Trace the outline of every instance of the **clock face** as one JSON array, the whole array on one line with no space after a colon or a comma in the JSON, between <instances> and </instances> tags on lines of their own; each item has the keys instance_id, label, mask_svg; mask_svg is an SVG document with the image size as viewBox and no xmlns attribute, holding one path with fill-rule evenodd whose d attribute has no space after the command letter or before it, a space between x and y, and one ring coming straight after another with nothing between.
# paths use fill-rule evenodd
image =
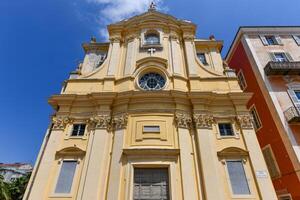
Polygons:
<instances>
[{"instance_id":1,"label":"clock face","mask_svg":"<svg viewBox=\"0 0 300 200\"><path fill-rule=\"evenodd\" d=\"M139 80L139 85L142 89L147 90L159 90L163 88L166 82L165 78L162 76L160 74L151 72L152 73L147 73L142 76Z\"/></svg>"}]
</instances>

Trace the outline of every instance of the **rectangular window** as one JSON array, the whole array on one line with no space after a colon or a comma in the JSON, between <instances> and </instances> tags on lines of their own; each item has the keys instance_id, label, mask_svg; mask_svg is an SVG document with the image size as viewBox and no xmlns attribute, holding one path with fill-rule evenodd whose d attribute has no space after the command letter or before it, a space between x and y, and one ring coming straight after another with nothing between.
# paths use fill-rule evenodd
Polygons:
<instances>
[{"instance_id":1,"label":"rectangular window","mask_svg":"<svg viewBox=\"0 0 300 200\"><path fill-rule=\"evenodd\" d=\"M220 123L218 124L220 135L223 136L234 136L233 128L232 127L231 123Z\"/></svg>"},{"instance_id":2,"label":"rectangular window","mask_svg":"<svg viewBox=\"0 0 300 200\"><path fill-rule=\"evenodd\" d=\"M294 92L298 100L300 100L300 90L294 90Z\"/></svg>"},{"instance_id":3,"label":"rectangular window","mask_svg":"<svg viewBox=\"0 0 300 200\"><path fill-rule=\"evenodd\" d=\"M76 168L77 162L78 161L63 161L62 164L60 171L60 172L56 186L55 191L55 193L70 193L71 191L73 180Z\"/></svg>"},{"instance_id":4,"label":"rectangular window","mask_svg":"<svg viewBox=\"0 0 300 200\"><path fill-rule=\"evenodd\" d=\"M197 53L197 54L198 59L203 63L201 64L207 65L208 64L206 58L205 53Z\"/></svg>"},{"instance_id":5,"label":"rectangular window","mask_svg":"<svg viewBox=\"0 0 300 200\"><path fill-rule=\"evenodd\" d=\"M250 110L250 112L253 118L253 124L256 131L258 129L262 127L261 122L259 116L255 107L254 105Z\"/></svg>"},{"instance_id":6,"label":"rectangular window","mask_svg":"<svg viewBox=\"0 0 300 200\"><path fill-rule=\"evenodd\" d=\"M282 52L277 53L277 52L274 53L275 61L278 62L288 62L288 60L286 54Z\"/></svg>"},{"instance_id":7,"label":"rectangular window","mask_svg":"<svg viewBox=\"0 0 300 200\"><path fill-rule=\"evenodd\" d=\"M279 200L292 200L291 195L289 194L285 195L281 195L279 196Z\"/></svg>"},{"instance_id":8,"label":"rectangular window","mask_svg":"<svg viewBox=\"0 0 300 200\"><path fill-rule=\"evenodd\" d=\"M243 163L241 160L236 160L234 161L226 161L226 164L230 181L233 194L236 195L249 195L250 193L250 191L246 175L244 170Z\"/></svg>"},{"instance_id":9,"label":"rectangular window","mask_svg":"<svg viewBox=\"0 0 300 200\"><path fill-rule=\"evenodd\" d=\"M242 90L246 90L245 89L247 86L245 78L243 73L242 70L240 70L237 75L239 83L240 86Z\"/></svg>"},{"instance_id":10,"label":"rectangular window","mask_svg":"<svg viewBox=\"0 0 300 200\"><path fill-rule=\"evenodd\" d=\"M144 125L146 126L143 126L143 132L147 132L146 133L148 132L153 133L154 132L158 132L159 134L160 130L160 126L150 125L152 126L148 125Z\"/></svg>"},{"instance_id":11,"label":"rectangular window","mask_svg":"<svg viewBox=\"0 0 300 200\"><path fill-rule=\"evenodd\" d=\"M275 36L271 35L273 36L265 36L266 40L269 46L270 45L277 45L278 44L276 40Z\"/></svg>"},{"instance_id":12,"label":"rectangular window","mask_svg":"<svg viewBox=\"0 0 300 200\"><path fill-rule=\"evenodd\" d=\"M133 190L134 196L133 200L169 200L169 182L168 169L164 168L135 168L134 171L134 192Z\"/></svg>"},{"instance_id":13,"label":"rectangular window","mask_svg":"<svg viewBox=\"0 0 300 200\"><path fill-rule=\"evenodd\" d=\"M262 149L262 152L267 165L268 170L270 174L271 178L276 178L280 176L280 172L275 159L273 155L273 154L272 150L270 146L267 146Z\"/></svg>"},{"instance_id":14,"label":"rectangular window","mask_svg":"<svg viewBox=\"0 0 300 200\"><path fill-rule=\"evenodd\" d=\"M71 136L83 136L85 131L86 124L75 124L74 123L73 128Z\"/></svg>"}]
</instances>

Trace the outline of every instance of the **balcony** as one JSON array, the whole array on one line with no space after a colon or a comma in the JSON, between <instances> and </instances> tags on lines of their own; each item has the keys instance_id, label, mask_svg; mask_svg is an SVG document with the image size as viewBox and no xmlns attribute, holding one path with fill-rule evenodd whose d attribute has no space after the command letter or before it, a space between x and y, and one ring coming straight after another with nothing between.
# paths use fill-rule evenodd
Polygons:
<instances>
[{"instance_id":1,"label":"balcony","mask_svg":"<svg viewBox=\"0 0 300 200\"><path fill-rule=\"evenodd\" d=\"M295 106L292 106L285 111L284 112L285 117L288 122L291 123L296 122L300 122L300 116L299 112L300 108L297 109Z\"/></svg>"},{"instance_id":2,"label":"balcony","mask_svg":"<svg viewBox=\"0 0 300 200\"><path fill-rule=\"evenodd\" d=\"M264 69L266 75L300 75L300 62L277 62L271 61L269 62L268 62Z\"/></svg>"}]
</instances>

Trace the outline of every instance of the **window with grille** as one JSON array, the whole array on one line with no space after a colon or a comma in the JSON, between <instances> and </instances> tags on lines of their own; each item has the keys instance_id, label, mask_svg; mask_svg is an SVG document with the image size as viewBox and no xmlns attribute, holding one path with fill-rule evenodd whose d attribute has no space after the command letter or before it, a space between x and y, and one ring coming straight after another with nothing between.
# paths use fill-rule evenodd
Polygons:
<instances>
[{"instance_id":1,"label":"window with grille","mask_svg":"<svg viewBox=\"0 0 300 200\"><path fill-rule=\"evenodd\" d=\"M75 173L77 163L78 162L74 160L70 161L65 160L67 161L63 161L62 164L59 176L57 182L55 190L55 193L70 193L71 191L73 180Z\"/></svg>"},{"instance_id":2,"label":"window with grille","mask_svg":"<svg viewBox=\"0 0 300 200\"><path fill-rule=\"evenodd\" d=\"M220 123L218 124L219 130L219 132L221 136L234 136L234 133L231 123Z\"/></svg>"},{"instance_id":3,"label":"window with grille","mask_svg":"<svg viewBox=\"0 0 300 200\"><path fill-rule=\"evenodd\" d=\"M249 195L250 193L250 191L246 175L244 169L243 162L240 160L227 160L226 163L227 168L231 186L233 194L236 195Z\"/></svg>"},{"instance_id":4,"label":"window with grille","mask_svg":"<svg viewBox=\"0 0 300 200\"><path fill-rule=\"evenodd\" d=\"M275 159L273 155L273 154L272 150L270 146L267 146L262 149L263 155L267 165L268 170L270 174L271 178L276 178L280 176L280 172Z\"/></svg>"},{"instance_id":5,"label":"window with grille","mask_svg":"<svg viewBox=\"0 0 300 200\"><path fill-rule=\"evenodd\" d=\"M135 168L134 171L134 200L169 200L169 182L168 169L166 168Z\"/></svg>"},{"instance_id":6,"label":"window with grille","mask_svg":"<svg viewBox=\"0 0 300 200\"><path fill-rule=\"evenodd\" d=\"M87 124L75 124L73 125L73 129L71 135L72 136L83 136L85 131L86 125Z\"/></svg>"},{"instance_id":7,"label":"window with grille","mask_svg":"<svg viewBox=\"0 0 300 200\"><path fill-rule=\"evenodd\" d=\"M255 107L254 105L250 110L250 112L253 118L253 123L255 130L257 130L262 127L261 122L259 116Z\"/></svg>"}]
</instances>

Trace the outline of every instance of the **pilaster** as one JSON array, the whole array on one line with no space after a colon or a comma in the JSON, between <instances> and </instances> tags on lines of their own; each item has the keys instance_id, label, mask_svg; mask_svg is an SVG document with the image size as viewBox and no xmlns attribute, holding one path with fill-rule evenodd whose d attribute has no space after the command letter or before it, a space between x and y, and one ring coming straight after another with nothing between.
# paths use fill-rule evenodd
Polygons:
<instances>
[{"instance_id":1,"label":"pilaster","mask_svg":"<svg viewBox=\"0 0 300 200\"><path fill-rule=\"evenodd\" d=\"M254 130L253 129L251 116L248 114L237 115L237 120L241 128L245 143L247 149L249 153L249 155L254 172L253 176L254 175L258 186L258 190L262 199L275 200L277 199L275 190L274 189L271 179L269 175L267 167L264 159ZM263 177L261 174L264 174ZM260 175L258 176L259 173Z\"/></svg>"},{"instance_id":2,"label":"pilaster","mask_svg":"<svg viewBox=\"0 0 300 200\"><path fill-rule=\"evenodd\" d=\"M214 138L215 136L212 131L213 118L212 115L205 113L196 113L192 116L195 123L196 131L196 135L198 143L197 145L200 156L202 172L204 192L207 200L216 200L214 199L223 200L224 198L224 192L222 182L222 177L218 168L218 160L216 151L216 147L214 143Z\"/></svg>"}]
</instances>

